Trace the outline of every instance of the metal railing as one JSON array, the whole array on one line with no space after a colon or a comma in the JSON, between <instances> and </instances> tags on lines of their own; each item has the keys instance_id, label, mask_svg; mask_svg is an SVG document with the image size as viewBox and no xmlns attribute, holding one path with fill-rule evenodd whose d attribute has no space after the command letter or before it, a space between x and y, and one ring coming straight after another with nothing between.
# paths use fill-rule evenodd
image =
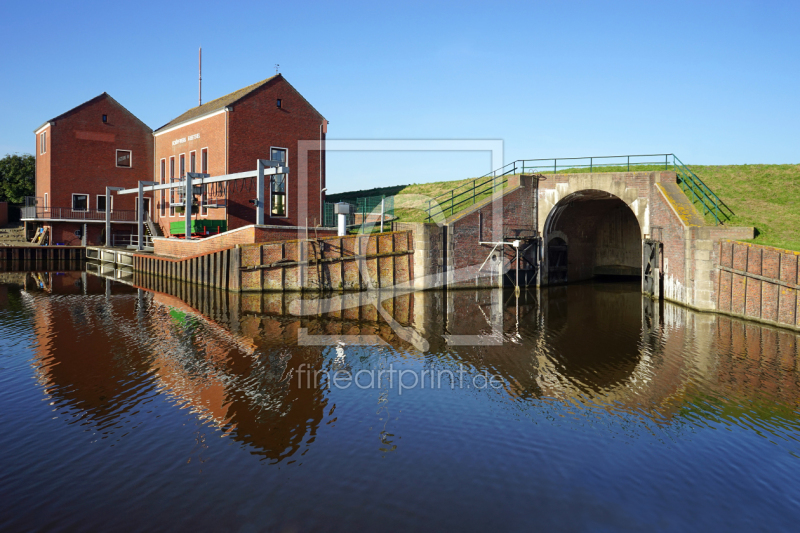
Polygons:
<instances>
[{"instance_id":1,"label":"metal railing","mask_svg":"<svg viewBox=\"0 0 800 533\"><path fill-rule=\"evenodd\" d=\"M24 220L48 220L105 221L107 213L103 210L91 209L82 210L63 207L48 207L36 205L21 207L21 218ZM112 210L111 215L111 221L127 221L136 222L135 210Z\"/></svg>"},{"instance_id":2,"label":"metal railing","mask_svg":"<svg viewBox=\"0 0 800 533\"><path fill-rule=\"evenodd\" d=\"M506 185L508 175L531 173L549 174L576 170L582 173L610 167L616 167L626 171L644 166L675 170L679 184L691 201L699 203L704 215L710 212L717 225L734 214L703 181L673 154L641 154L633 155L515 160L494 171L461 184L452 190L431 199L425 209L428 223L436 217L447 218L487 197L497 189Z\"/></svg>"},{"instance_id":3,"label":"metal railing","mask_svg":"<svg viewBox=\"0 0 800 533\"><path fill-rule=\"evenodd\" d=\"M512 173L512 170L504 170L507 166L483 177L474 179L456 187L450 191L427 201L427 206L425 210L427 214L428 223L436 216L446 218L465 208L475 204L480 200L489 196L506 185L508 180L507 176Z\"/></svg>"},{"instance_id":4,"label":"metal railing","mask_svg":"<svg viewBox=\"0 0 800 533\"><path fill-rule=\"evenodd\" d=\"M724 220L729 220L734 213L697 175L678 158L673 155L673 165L677 175L679 184L686 195L693 203L701 205L704 215L710 213L718 225Z\"/></svg>"},{"instance_id":5,"label":"metal railing","mask_svg":"<svg viewBox=\"0 0 800 533\"><path fill-rule=\"evenodd\" d=\"M138 247L138 235L134 234L126 235L112 234L112 246L115 247L130 247L128 246ZM143 235L143 247L153 247L153 237L150 235Z\"/></svg>"}]
</instances>

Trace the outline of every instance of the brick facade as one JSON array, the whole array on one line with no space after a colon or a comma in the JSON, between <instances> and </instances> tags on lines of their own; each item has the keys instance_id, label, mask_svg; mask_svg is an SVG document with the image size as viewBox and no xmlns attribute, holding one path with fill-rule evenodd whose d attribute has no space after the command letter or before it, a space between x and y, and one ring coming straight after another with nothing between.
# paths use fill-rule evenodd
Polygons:
<instances>
[{"instance_id":1,"label":"brick facade","mask_svg":"<svg viewBox=\"0 0 800 533\"><path fill-rule=\"evenodd\" d=\"M268 206L265 215L265 225L278 226L316 226L320 221L320 190L325 187L325 166L324 151L314 150L307 154L305 187L300 182L301 167L298 155L298 142L303 141L324 142L327 130L327 121L279 74L226 106L216 110L214 104L209 112L178 124L165 126L155 132L155 180L161 182L161 162L164 161L165 181L170 179L170 160L175 159L175 178L180 177L180 156L184 155L186 172L191 171L191 152L196 154L195 172L201 172L202 150L208 150L208 173L212 176L256 170L257 159L270 159L272 148L282 148L287 150L289 172L287 182L286 217L273 217ZM213 188L227 198L227 209L209 209L208 214L198 213L194 218L227 219L228 230L253 225L256 217L256 208L250 201L256 198L255 179L246 179ZM158 197L158 220L165 235L169 236L169 222L184 220L180 214L170 215L169 205L170 195L165 193L164 217L160 217L162 197ZM267 199L269 203L269 180L267 180Z\"/></svg>"},{"instance_id":2,"label":"brick facade","mask_svg":"<svg viewBox=\"0 0 800 533\"><path fill-rule=\"evenodd\" d=\"M153 155L152 130L107 94L103 94L51 120L36 132L36 195L41 206L52 210L44 213L45 218L77 217L78 213L69 213L73 205L73 194L88 194L88 210L97 210L99 196L105 196L105 186L135 188L139 180L151 180ZM81 239L73 233L83 224L54 221L37 223L39 227L47 226L52 229L50 242L68 244ZM135 210L135 196L114 197L113 205L114 211ZM90 223L88 244L103 244L101 237L104 230L102 223ZM129 150L132 154L130 167L117 166L117 150ZM42 154L41 135L47 133L46 149Z\"/></svg>"},{"instance_id":3,"label":"brick facade","mask_svg":"<svg viewBox=\"0 0 800 533\"><path fill-rule=\"evenodd\" d=\"M130 188L136 187L139 180L152 180L152 165L153 157L152 130L107 94L103 94L52 120L45 130L48 134L46 154L40 154L40 135L36 136L37 149L36 166L36 195L43 200L44 194L48 194L48 206L68 208L72 206L72 193L89 194L89 209L97 209L97 195L104 196L106 185ZM135 201L133 196L115 197L114 210L134 210ZM117 167L117 150L130 150L132 154L131 167L127 168ZM107 122L103 123L103 115L107 116Z\"/></svg>"}]
</instances>

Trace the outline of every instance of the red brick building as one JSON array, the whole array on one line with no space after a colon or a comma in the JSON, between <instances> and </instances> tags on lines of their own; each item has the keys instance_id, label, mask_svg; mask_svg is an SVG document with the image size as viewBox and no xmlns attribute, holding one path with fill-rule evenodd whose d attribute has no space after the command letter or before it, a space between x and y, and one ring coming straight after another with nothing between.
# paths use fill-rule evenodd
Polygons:
<instances>
[{"instance_id":1,"label":"red brick building","mask_svg":"<svg viewBox=\"0 0 800 533\"><path fill-rule=\"evenodd\" d=\"M299 182L298 141L325 141L327 122L283 76L279 74L189 110L155 131L155 181L166 183L183 177L186 172L202 172L215 176L255 170L257 159L281 159L287 162L291 174L270 177L267 181L265 225L297 227L306 225L306 220L300 220L298 206L304 205L310 227L320 222L321 191L325 186L325 153L318 150L308 152L308 179L305 188ZM256 216L255 207L250 201L256 197L255 180L241 180L212 186L204 192L195 219L226 220L228 230L254 224ZM169 235L169 223L184 221L182 214L171 206L178 192L158 191L156 219L165 235ZM204 208L203 204L222 206Z\"/></svg>"},{"instance_id":2,"label":"red brick building","mask_svg":"<svg viewBox=\"0 0 800 533\"><path fill-rule=\"evenodd\" d=\"M36 228L47 228L49 232L49 244L80 245L84 231L88 245L104 243L105 197L105 186L133 188L137 186L139 180L152 180L153 143L151 129L105 92L94 98L46 122L36 130L36 199L30 199L22 214L29 236ZM112 233L129 235L134 231L135 213L135 197L121 196L113 200Z\"/></svg>"},{"instance_id":3,"label":"red brick building","mask_svg":"<svg viewBox=\"0 0 800 533\"><path fill-rule=\"evenodd\" d=\"M103 94L45 123L36 132L36 196L22 212L30 238L36 228L49 228L51 244L80 244L83 231L88 236L83 240L88 245L104 244L105 186L136 188L139 180L166 183L181 180L187 172L201 172L215 176L255 170L258 159L283 159L291 173L267 178L265 226L285 226L289 238L297 226L317 226L321 218L322 190L325 186L325 150L310 150L307 155L307 179L305 184L299 184L298 146L300 141L324 142L327 131L327 121L279 74L186 111L154 132L107 94ZM221 184L210 184L201 194L193 219L225 221L225 227L229 230L255 224L257 211L251 201L256 198L255 178ZM183 222L177 189L147 193L145 210L166 236L170 236L170 222ZM136 234L135 195L113 196L112 234Z\"/></svg>"}]
</instances>

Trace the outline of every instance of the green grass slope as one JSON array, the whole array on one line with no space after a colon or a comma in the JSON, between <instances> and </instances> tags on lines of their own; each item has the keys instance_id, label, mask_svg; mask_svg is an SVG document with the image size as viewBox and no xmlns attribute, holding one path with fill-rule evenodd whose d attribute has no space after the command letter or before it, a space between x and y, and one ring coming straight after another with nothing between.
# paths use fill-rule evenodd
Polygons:
<instances>
[{"instance_id":1,"label":"green grass slope","mask_svg":"<svg viewBox=\"0 0 800 533\"><path fill-rule=\"evenodd\" d=\"M712 166L690 165L691 169L732 209L734 215L725 225L748 226L755 226L757 233L754 243L800 251L800 165L788 165L738 165Z\"/></svg>"}]
</instances>

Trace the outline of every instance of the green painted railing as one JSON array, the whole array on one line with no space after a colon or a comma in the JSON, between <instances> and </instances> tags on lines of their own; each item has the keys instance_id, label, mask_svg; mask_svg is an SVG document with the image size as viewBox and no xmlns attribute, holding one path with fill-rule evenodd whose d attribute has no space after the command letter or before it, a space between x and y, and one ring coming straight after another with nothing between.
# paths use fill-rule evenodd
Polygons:
<instances>
[{"instance_id":1,"label":"green painted railing","mask_svg":"<svg viewBox=\"0 0 800 533\"><path fill-rule=\"evenodd\" d=\"M459 185L452 190L429 200L425 209L428 223L435 219L446 218L476 203L507 183L507 176L516 174L533 173L549 174L576 170L581 173L607 167L623 168L627 171L641 167L661 167L665 170L675 169L679 184L686 194L695 204L699 204L704 215L710 213L718 225L732 216L732 212L705 183L673 154L645 154L641 155L598 156L566 158L516 160L492 172Z\"/></svg>"},{"instance_id":2,"label":"green painted railing","mask_svg":"<svg viewBox=\"0 0 800 533\"><path fill-rule=\"evenodd\" d=\"M693 203L701 205L704 214L711 213L717 225L721 223L725 220L729 220L733 213L731 209L725 204L719 198L697 175L678 158L673 155L673 166L678 178L679 184L686 195Z\"/></svg>"}]
</instances>

